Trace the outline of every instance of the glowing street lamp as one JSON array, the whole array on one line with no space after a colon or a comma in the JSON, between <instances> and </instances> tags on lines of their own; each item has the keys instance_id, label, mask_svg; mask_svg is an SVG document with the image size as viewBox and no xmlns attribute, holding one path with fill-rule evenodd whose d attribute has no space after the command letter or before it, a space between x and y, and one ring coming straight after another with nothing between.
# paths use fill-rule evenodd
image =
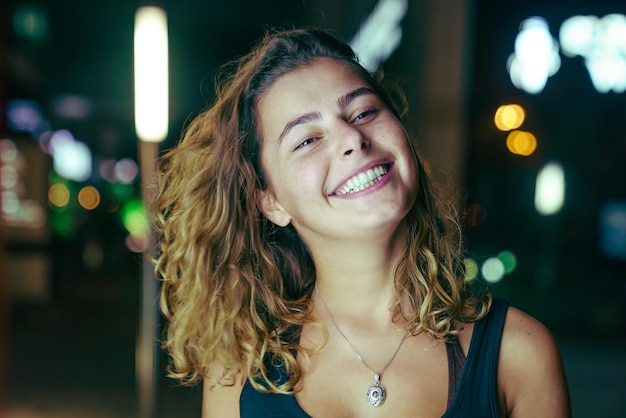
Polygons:
<instances>
[{"instance_id":1,"label":"glowing street lamp","mask_svg":"<svg viewBox=\"0 0 626 418\"><path fill-rule=\"evenodd\" d=\"M168 109L168 42L167 19L165 12L157 7L150 6L140 8L135 15L134 50L135 119L135 129L140 140L151 142L160 142L166 138L168 131L169 114Z\"/></svg>"}]
</instances>

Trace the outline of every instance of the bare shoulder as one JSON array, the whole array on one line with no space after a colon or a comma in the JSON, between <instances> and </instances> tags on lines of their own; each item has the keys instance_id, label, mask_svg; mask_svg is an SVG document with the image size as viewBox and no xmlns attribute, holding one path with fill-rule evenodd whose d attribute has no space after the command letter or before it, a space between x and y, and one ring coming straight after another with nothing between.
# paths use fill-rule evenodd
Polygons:
<instances>
[{"instance_id":1,"label":"bare shoulder","mask_svg":"<svg viewBox=\"0 0 626 418\"><path fill-rule=\"evenodd\" d=\"M223 379L216 385L213 379L205 378L203 382L202 414L202 418L239 418L240 413L239 406L239 400L245 379L240 374L231 379Z\"/></svg>"},{"instance_id":2,"label":"bare shoulder","mask_svg":"<svg viewBox=\"0 0 626 418\"><path fill-rule=\"evenodd\" d=\"M542 353L545 350L553 351L557 348L555 341L552 335L544 325L529 315L513 307L509 307L507 313L503 334L502 345L505 349L516 351L518 356L523 354L530 355L537 354L537 350Z\"/></svg>"},{"instance_id":3,"label":"bare shoulder","mask_svg":"<svg viewBox=\"0 0 626 418\"><path fill-rule=\"evenodd\" d=\"M545 326L535 319L516 308L510 307L507 313L502 338L498 371L498 384L501 402L506 409L508 417L571 417L569 395L564 370L560 353L554 338Z\"/></svg>"}]
</instances>

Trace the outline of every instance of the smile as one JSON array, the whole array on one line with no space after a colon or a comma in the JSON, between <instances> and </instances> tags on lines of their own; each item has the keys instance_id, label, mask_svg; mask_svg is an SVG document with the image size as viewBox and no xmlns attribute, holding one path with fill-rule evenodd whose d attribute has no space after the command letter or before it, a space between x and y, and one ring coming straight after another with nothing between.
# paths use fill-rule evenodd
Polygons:
<instances>
[{"instance_id":1,"label":"smile","mask_svg":"<svg viewBox=\"0 0 626 418\"><path fill-rule=\"evenodd\" d=\"M358 192L366 189L381 181L388 171L387 165L379 165L357 175L348 180L336 193L338 195L345 195Z\"/></svg>"}]
</instances>

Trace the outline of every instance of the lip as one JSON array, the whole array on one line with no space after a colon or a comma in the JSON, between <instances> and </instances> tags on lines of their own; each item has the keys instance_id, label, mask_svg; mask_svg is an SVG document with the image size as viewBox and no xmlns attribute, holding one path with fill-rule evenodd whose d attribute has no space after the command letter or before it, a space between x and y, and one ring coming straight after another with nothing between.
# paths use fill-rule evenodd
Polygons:
<instances>
[{"instance_id":1,"label":"lip","mask_svg":"<svg viewBox=\"0 0 626 418\"><path fill-rule=\"evenodd\" d=\"M369 163L356 169L342 179L333 191L333 192L328 195L333 197L348 198L360 196L370 193L379 189L385 185L389 181L390 177L389 175L394 167L394 163L387 160L377 160ZM387 168L387 174L379 181L370 187L361 191L355 192L348 194L340 195L337 193L349 179L372 168L376 167L384 164Z\"/></svg>"}]
</instances>

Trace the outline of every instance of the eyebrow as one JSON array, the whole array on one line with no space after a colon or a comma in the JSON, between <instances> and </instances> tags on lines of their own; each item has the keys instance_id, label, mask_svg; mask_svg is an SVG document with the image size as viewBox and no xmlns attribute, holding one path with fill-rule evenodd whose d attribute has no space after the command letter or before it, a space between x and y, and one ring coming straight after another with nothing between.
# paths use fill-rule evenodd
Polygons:
<instances>
[{"instance_id":1,"label":"eyebrow","mask_svg":"<svg viewBox=\"0 0 626 418\"><path fill-rule=\"evenodd\" d=\"M278 144L280 144L289 131L295 127L299 125L307 123L321 118L321 114L318 112L312 112L297 117L289 121L284 127L281 133L278 138Z\"/></svg>"},{"instance_id":2,"label":"eyebrow","mask_svg":"<svg viewBox=\"0 0 626 418\"><path fill-rule=\"evenodd\" d=\"M318 112L310 112L295 118L286 123L277 140L278 144L282 143L283 138L287 135L290 130L299 125L307 123L321 118L321 114ZM338 98L337 102L340 109L342 111L355 99L360 96L368 94L376 94L373 90L367 87L361 87L346 94Z\"/></svg>"},{"instance_id":3,"label":"eyebrow","mask_svg":"<svg viewBox=\"0 0 626 418\"><path fill-rule=\"evenodd\" d=\"M342 111L355 99L360 96L368 94L372 94L376 95L376 93L371 89L367 87L361 87L340 97L337 102L338 102L339 107Z\"/></svg>"}]
</instances>

